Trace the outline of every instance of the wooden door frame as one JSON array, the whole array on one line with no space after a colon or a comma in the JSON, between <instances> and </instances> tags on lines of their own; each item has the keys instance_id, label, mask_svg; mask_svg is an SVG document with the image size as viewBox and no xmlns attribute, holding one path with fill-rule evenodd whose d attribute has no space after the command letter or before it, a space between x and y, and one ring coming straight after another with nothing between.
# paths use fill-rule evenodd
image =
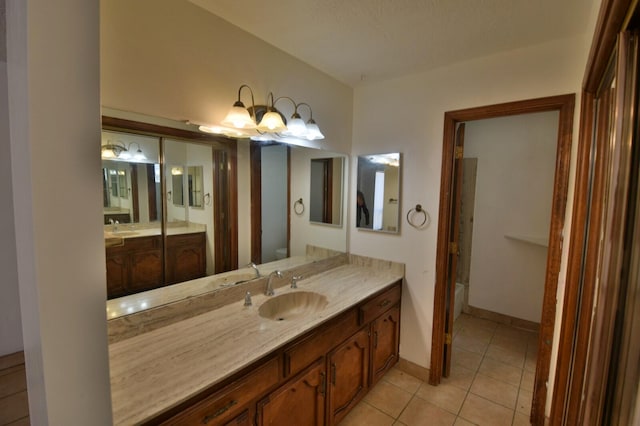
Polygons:
<instances>
[{"instance_id":1,"label":"wooden door frame","mask_svg":"<svg viewBox=\"0 0 640 426\"><path fill-rule=\"evenodd\" d=\"M453 161L455 141L455 129L457 123L492 118L548 111L559 111L557 148L547 263L536 372L536 376L532 406L532 418L535 424L541 424L544 419L544 408L546 400L546 383L548 379L556 311L556 294L562 254L562 235L564 227L569 178L575 94L562 95L445 112L444 121L443 147L436 260L436 274L430 374L428 383L435 385L440 383L443 371L443 356L445 341L446 264L449 251L448 242L448 233L452 217L451 206Z\"/></svg>"},{"instance_id":2,"label":"wooden door frame","mask_svg":"<svg viewBox=\"0 0 640 426\"><path fill-rule=\"evenodd\" d=\"M592 309L596 288L595 277L597 272L585 262L585 256L593 257L598 245L599 212L590 213L590 205L597 206L601 202L603 179L603 158L598 152L602 149L592 142L600 137L594 130L601 82L609 70L612 54L616 48L618 34L627 29L636 4L634 0L603 0L601 5L583 82L580 129L572 225L570 240L559 344L550 417L552 426L578 421L582 414L583 389L588 373L586 373L589 342L591 334Z\"/></svg>"}]
</instances>

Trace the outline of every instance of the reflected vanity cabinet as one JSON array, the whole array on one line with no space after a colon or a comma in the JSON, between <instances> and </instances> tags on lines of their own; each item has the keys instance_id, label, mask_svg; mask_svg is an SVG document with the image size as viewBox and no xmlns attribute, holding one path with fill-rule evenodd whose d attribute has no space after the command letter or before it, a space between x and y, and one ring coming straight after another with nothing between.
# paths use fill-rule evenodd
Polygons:
<instances>
[{"instance_id":1,"label":"reflected vanity cabinet","mask_svg":"<svg viewBox=\"0 0 640 426\"><path fill-rule=\"evenodd\" d=\"M367 299L328 322L308 332L291 343L249 366L233 382L214 387L212 392L177 413L168 413L163 416L164 424L178 425L187 424L228 425L337 425L370 389L398 360L399 348L401 281L397 282ZM157 420L149 424L158 424Z\"/></svg>"},{"instance_id":2,"label":"reflected vanity cabinet","mask_svg":"<svg viewBox=\"0 0 640 426\"><path fill-rule=\"evenodd\" d=\"M167 235L167 267L165 280L167 285L194 279L206 276L206 236L205 232L175 235Z\"/></svg>"},{"instance_id":3,"label":"reflected vanity cabinet","mask_svg":"<svg viewBox=\"0 0 640 426\"><path fill-rule=\"evenodd\" d=\"M121 244L106 248L107 292L109 298L114 298L155 288L161 286L163 281L162 239L160 235L124 239Z\"/></svg>"},{"instance_id":4,"label":"reflected vanity cabinet","mask_svg":"<svg viewBox=\"0 0 640 426\"><path fill-rule=\"evenodd\" d=\"M163 262L162 236L158 235L129 238L124 238L120 244L106 247L107 293L109 299L120 297L160 287L165 285L189 280L206 276L206 237L204 232L192 233L166 236L166 261ZM163 263L166 270L163 273Z\"/></svg>"}]
</instances>

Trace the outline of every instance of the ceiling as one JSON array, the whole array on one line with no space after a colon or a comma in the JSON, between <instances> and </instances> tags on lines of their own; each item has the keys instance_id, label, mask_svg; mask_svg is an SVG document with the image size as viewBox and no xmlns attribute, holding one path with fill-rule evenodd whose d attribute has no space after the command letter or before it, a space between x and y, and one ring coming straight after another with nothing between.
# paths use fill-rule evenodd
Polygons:
<instances>
[{"instance_id":1,"label":"ceiling","mask_svg":"<svg viewBox=\"0 0 640 426\"><path fill-rule=\"evenodd\" d=\"M595 1L587 0L279 0L188 0L193 3L341 81L352 86L366 82L386 79L440 67L449 64L583 33Z\"/></svg>"}]
</instances>

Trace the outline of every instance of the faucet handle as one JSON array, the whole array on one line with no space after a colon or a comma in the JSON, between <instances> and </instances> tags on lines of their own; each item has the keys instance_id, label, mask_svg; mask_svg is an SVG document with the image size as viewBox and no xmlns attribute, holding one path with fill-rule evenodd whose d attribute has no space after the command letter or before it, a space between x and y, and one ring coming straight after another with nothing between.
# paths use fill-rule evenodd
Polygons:
<instances>
[{"instance_id":1,"label":"faucet handle","mask_svg":"<svg viewBox=\"0 0 640 426\"><path fill-rule=\"evenodd\" d=\"M291 288L294 289L298 288L297 283L298 280L303 278L301 277L303 276L292 276L291 281Z\"/></svg>"},{"instance_id":2,"label":"faucet handle","mask_svg":"<svg viewBox=\"0 0 640 426\"><path fill-rule=\"evenodd\" d=\"M245 307L250 306L252 306L252 303L251 294L248 290L245 295L244 304Z\"/></svg>"}]
</instances>

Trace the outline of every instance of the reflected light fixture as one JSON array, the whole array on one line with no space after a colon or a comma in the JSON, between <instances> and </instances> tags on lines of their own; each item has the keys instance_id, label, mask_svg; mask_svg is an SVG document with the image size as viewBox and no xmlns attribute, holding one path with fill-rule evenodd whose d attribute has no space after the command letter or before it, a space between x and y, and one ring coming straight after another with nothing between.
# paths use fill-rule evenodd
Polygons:
<instances>
[{"instance_id":1,"label":"reflected light fixture","mask_svg":"<svg viewBox=\"0 0 640 426\"><path fill-rule=\"evenodd\" d=\"M250 86L243 84L238 88L238 98L219 126L200 125L199 130L203 132L221 134L234 138L249 137L254 140L273 140L285 142L291 138L304 139L311 141L325 139L313 118L311 107L306 103L296 103L292 98L285 96L274 98L273 92L269 92L267 99L267 105L255 105L254 95ZM285 120L283 114L275 108L275 103L282 99L288 99L293 105L293 113L288 121ZM241 100L242 89L249 89L251 97L251 107L247 108ZM304 105L309 109L310 117L306 124L298 112L298 107Z\"/></svg>"},{"instance_id":2,"label":"reflected light fixture","mask_svg":"<svg viewBox=\"0 0 640 426\"><path fill-rule=\"evenodd\" d=\"M148 159L141 149L140 145L136 142L131 142L126 148L122 142L112 144L109 140L106 145L102 145L101 150L101 155L102 159L119 160L137 162L142 162ZM134 144L139 148L132 154L131 148Z\"/></svg>"}]
</instances>

